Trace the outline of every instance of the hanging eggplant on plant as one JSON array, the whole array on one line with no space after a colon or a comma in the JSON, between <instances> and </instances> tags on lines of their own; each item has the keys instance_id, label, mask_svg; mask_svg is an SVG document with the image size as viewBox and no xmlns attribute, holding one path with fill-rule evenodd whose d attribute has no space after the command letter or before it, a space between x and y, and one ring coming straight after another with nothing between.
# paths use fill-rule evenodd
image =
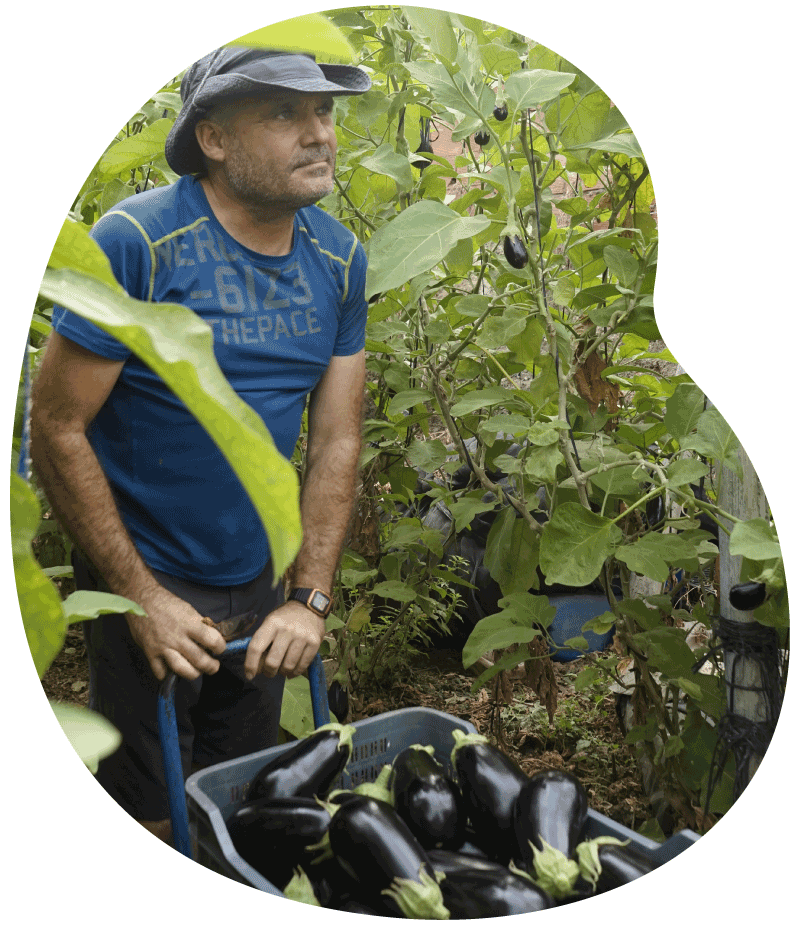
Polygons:
<instances>
[{"instance_id":1,"label":"hanging eggplant on plant","mask_svg":"<svg viewBox=\"0 0 800 925\"><path fill-rule=\"evenodd\" d=\"M498 121L505 121L508 117L508 109L507 104L504 102L501 104L496 105L493 111L493 117Z\"/></svg>"},{"instance_id":2,"label":"hanging eggplant on plant","mask_svg":"<svg viewBox=\"0 0 800 925\"><path fill-rule=\"evenodd\" d=\"M432 154L434 151L430 139L430 132L431 118L420 118L420 144L414 153L417 154ZM431 162L430 158L421 157L411 162L413 166L422 172Z\"/></svg>"},{"instance_id":3,"label":"hanging eggplant on plant","mask_svg":"<svg viewBox=\"0 0 800 925\"><path fill-rule=\"evenodd\" d=\"M503 247L504 255L508 263L515 269L523 269L528 262L529 257L527 248L519 235L505 235L503 243Z\"/></svg>"},{"instance_id":4,"label":"hanging eggplant on plant","mask_svg":"<svg viewBox=\"0 0 800 925\"><path fill-rule=\"evenodd\" d=\"M474 141L478 146L483 147L489 144L491 137L489 131L480 130L474 134Z\"/></svg>"},{"instance_id":5,"label":"hanging eggplant on plant","mask_svg":"<svg viewBox=\"0 0 800 925\"><path fill-rule=\"evenodd\" d=\"M734 585L730 588L729 595L729 602L734 609L745 612L754 610L759 607L765 602L767 595L766 585L760 582L751 581Z\"/></svg>"},{"instance_id":6,"label":"hanging eggplant on plant","mask_svg":"<svg viewBox=\"0 0 800 925\"><path fill-rule=\"evenodd\" d=\"M514 809L517 798L529 778L515 762L494 746L483 735L453 730L453 736L456 743L451 754L451 764L458 784L467 804L467 813L471 828L469 839L492 860L508 863L515 854Z\"/></svg>"},{"instance_id":7,"label":"hanging eggplant on plant","mask_svg":"<svg viewBox=\"0 0 800 925\"><path fill-rule=\"evenodd\" d=\"M412 745L400 752L393 761L392 791L395 809L408 826L424 849L441 848L457 849L464 843L467 813L465 801L458 787L447 775L444 769L434 756L434 746Z\"/></svg>"},{"instance_id":8,"label":"hanging eggplant on plant","mask_svg":"<svg viewBox=\"0 0 800 925\"><path fill-rule=\"evenodd\" d=\"M345 767L352 753L352 738L356 728L335 723L331 723L319 727L268 763L258 772L250 785L246 798L247 802L264 799L325 796Z\"/></svg>"},{"instance_id":9,"label":"hanging eggplant on plant","mask_svg":"<svg viewBox=\"0 0 800 925\"><path fill-rule=\"evenodd\" d=\"M339 723L345 724L349 711L349 700L347 691L340 681L334 677L328 689L327 696L329 708L336 718Z\"/></svg>"}]
</instances>

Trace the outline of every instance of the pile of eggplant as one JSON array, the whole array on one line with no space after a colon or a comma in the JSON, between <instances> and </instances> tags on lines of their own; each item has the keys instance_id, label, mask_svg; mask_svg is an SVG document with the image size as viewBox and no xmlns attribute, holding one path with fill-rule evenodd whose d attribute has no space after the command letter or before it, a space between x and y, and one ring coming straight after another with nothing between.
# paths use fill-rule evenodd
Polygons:
<instances>
[{"instance_id":1,"label":"pile of eggplant","mask_svg":"<svg viewBox=\"0 0 800 925\"><path fill-rule=\"evenodd\" d=\"M416 744L402 750L374 781L349 790L333 789L351 756L354 727L331 723L316 730L262 768L251 782L245 799L226 823L236 852L289 898L337 910L393 917L433 919L485 918L538 911L615 888L654 869L651 860L625 843L608 836L583 841L588 809L587 794L577 778L565 771L547 770L530 776L484 737L456 730L448 768L435 757L433 745Z\"/></svg>"}]
</instances>

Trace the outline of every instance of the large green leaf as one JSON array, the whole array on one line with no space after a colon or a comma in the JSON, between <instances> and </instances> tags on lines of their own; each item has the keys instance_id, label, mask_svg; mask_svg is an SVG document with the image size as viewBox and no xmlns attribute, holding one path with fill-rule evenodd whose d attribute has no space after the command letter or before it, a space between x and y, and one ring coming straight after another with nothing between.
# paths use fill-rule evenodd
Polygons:
<instances>
[{"instance_id":1,"label":"large green leaf","mask_svg":"<svg viewBox=\"0 0 800 925\"><path fill-rule=\"evenodd\" d=\"M731 533L729 551L732 556L743 556L748 559L759 561L768 561L781 557L781 552L776 533L772 527L763 519L755 519L744 522L737 523Z\"/></svg>"},{"instance_id":2,"label":"large green leaf","mask_svg":"<svg viewBox=\"0 0 800 925\"><path fill-rule=\"evenodd\" d=\"M195 416L223 453L247 491L268 535L275 567L275 575L280 576L294 559L301 540L298 480L293 467L278 451L263 421L231 388L215 360L211 329L187 307L171 303L142 303L126 295L119 286L112 287L99 279L67 268L55 269L48 266L40 290L42 295L88 319L123 343L158 374ZM84 242L86 251L96 248L95 260L102 262L105 258L97 245L86 236ZM62 259L64 242L60 238L54 253Z\"/></svg>"},{"instance_id":3,"label":"large green leaf","mask_svg":"<svg viewBox=\"0 0 800 925\"><path fill-rule=\"evenodd\" d=\"M490 220L483 216L463 217L440 202L424 200L417 203L402 212L393 220L378 230L369 241L369 265L366 284L366 298L399 286L440 263L459 240L475 235L489 226Z\"/></svg>"},{"instance_id":4,"label":"large green leaf","mask_svg":"<svg viewBox=\"0 0 800 925\"><path fill-rule=\"evenodd\" d=\"M121 596L105 592L80 590L74 592L67 597L63 605L66 618L70 625L74 623L96 618L105 614L133 612L138 615L145 616L145 611L136 603Z\"/></svg>"},{"instance_id":5,"label":"large green leaf","mask_svg":"<svg viewBox=\"0 0 800 925\"><path fill-rule=\"evenodd\" d=\"M485 617L478 621L471 633L463 649L463 662L465 669L473 664L487 652L504 649L512 645L529 642L540 633L529 626L523 626L516 623L507 615L501 613Z\"/></svg>"},{"instance_id":6,"label":"large green leaf","mask_svg":"<svg viewBox=\"0 0 800 925\"><path fill-rule=\"evenodd\" d=\"M611 521L574 502L567 502L557 507L550 521L545 525L541 540L540 564L549 584L562 584L574 587L580 587L590 584L599 574L605 561L613 552L622 539L622 531Z\"/></svg>"},{"instance_id":7,"label":"large green leaf","mask_svg":"<svg viewBox=\"0 0 800 925\"><path fill-rule=\"evenodd\" d=\"M575 77L575 73L563 73L539 69L520 69L511 74L505 84L505 91L510 111L533 108L555 98L563 90L571 84Z\"/></svg>"},{"instance_id":8,"label":"large green leaf","mask_svg":"<svg viewBox=\"0 0 800 925\"><path fill-rule=\"evenodd\" d=\"M31 543L37 531L41 516L40 506L32 489L18 474L11 473L11 523L12 557L19 603L28 645L39 677L41 678L60 650L66 634L67 623L56 588L39 566L33 554Z\"/></svg>"},{"instance_id":9,"label":"large green leaf","mask_svg":"<svg viewBox=\"0 0 800 925\"><path fill-rule=\"evenodd\" d=\"M161 119L147 126L140 132L120 141L108 149L98 163L98 175L100 180L108 180L157 158L163 155L166 138L173 123L171 119Z\"/></svg>"},{"instance_id":10,"label":"large green leaf","mask_svg":"<svg viewBox=\"0 0 800 925\"><path fill-rule=\"evenodd\" d=\"M713 408L705 411L701 414L697 422L697 432L679 441L682 449L692 449L704 456L714 459L734 472L741 478L742 474L742 465L738 455L739 444L735 435L718 410Z\"/></svg>"},{"instance_id":11,"label":"large green leaf","mask_svg":"<svg viewBox=\"0 0 800 925\"><path fill-rule=\"evenodd\" d=\"M494 521L488 535L484 562L492 577L500 586L504 594L509 595L515 592L526 592L536 585L539 550L539 538L523 519L517 515L513 508L507 507Z\"/></svg>"},{"instance_id":12,"label":"large green leaf","mask_svg":"<svg viewBox=\"0 0 800 925\"><path fill-rule=\"evenodd\" d=\"M705 406L705 397L703 393L694 383L682 382L677 385L673 394L665 403L665 415L664 422L669 433L678 440L688 435L694 430Z\"/></svg>"},{"instance_id":13,"label":"large green leaf","mask_svg":"<svg viewBox=\"0 0 800 925\"><path fill-rule=\"evenodd\" d=\"M51 702L51 707L62 729L73 748L92 773L96 773L100 760L116 751L122 740L121 733L104 717L86 708L64 703Z\"/></svg>"},{"instance_id":14,"label":"large green leaf","mask_svg":"<svg viewBox=\"0 0 800 925\"><path fill-rule=\"evenodd\" d=\"M354 51L344 34L323 13L310 13L267 26L241 36L227 44L270 49L277 49L303 53L313 53L318 61L351 63L354 57Z\"/></svg>"},{"instance_id":15,"label":"large green leaf","mask_svg":"<svg viewBox=\"0 0 800 925\"><path fill-rule=\"evenodd\" d=\"M361 161L361 166L369 171L389 177L395 181L399 189L406 191L411 189L415 181L410 163L407 158L399 154L388 144L383 144Z\"/></svg>"},{"instance_id":16,"label":"large green leaf","mask_svg":"<svg viewBox=\"0 0 800 925\"><path fill-rule=\"evenodd\" d=\"M403 12L412 27L430 40L431 50L451 62L455 61L458 49L455 30L449 14L443 11L416 7L403 7Z\"/></svg>"}]
</instances>

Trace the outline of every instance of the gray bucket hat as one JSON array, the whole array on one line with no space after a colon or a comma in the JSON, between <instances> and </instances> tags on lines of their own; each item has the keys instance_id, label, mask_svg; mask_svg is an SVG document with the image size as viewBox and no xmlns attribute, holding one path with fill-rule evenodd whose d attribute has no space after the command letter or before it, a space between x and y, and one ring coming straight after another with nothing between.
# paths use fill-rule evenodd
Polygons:
<instances>
[{"instance_id":1,"label":"gray bucket hat","mask_svg":"<svg viewBox=\"0 0 800 925\"><path fill-rule=\"evenodd\" d=\"M334 95L353 95L367 92L372 83L368 74L356 67L346 65L318 64L313 55L240 47L221 47L210 53L192 65L186 72L181 83L182 108L166 140L165 155L170 168L180 175L202 172L205 168L203 157L195 136L195 126L213 106L230 97L264 93L281 88L310 93L328 93Z\"/></svg>"}]
</instances>

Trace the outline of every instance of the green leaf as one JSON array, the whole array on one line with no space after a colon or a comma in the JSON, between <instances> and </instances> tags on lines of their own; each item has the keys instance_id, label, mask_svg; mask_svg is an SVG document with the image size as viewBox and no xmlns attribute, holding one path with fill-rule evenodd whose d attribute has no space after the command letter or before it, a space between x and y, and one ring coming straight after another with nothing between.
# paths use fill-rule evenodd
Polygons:
<instances>
[{"instance_id":1,"label":"green leaf","mask_svg":"<svg viewBox=\"0 0 800 925\"><path fill-rule=\"evenodd\" d=\"M635 283L639 270L639 262L632 254L620 247L610 245L603 248L603 258L605 263L623 285L629 288Z\"/></svg>"},{"instance_id":2,"label":"green leaf","mask_svg":"<svg viewBox=\"0 0 800 925\"><path fill-rule=\"evenodd\" d=\"M275 49L314 54L318 61L352 63L356 54L344 34L323 13L311 13L298 16L261 28L232 40L228 45L238 45L256 48Z\"/></svg>"},{"instance_id":3,"label":"green leaf","mask_svg":"<svg viewBox=\"0 0 800 925\"><path fill-rule=\"evenodd\" d=\"M389 177L395 181L401 191L408 191L413 187L415 180L410 163L407 158L396 152L392 146L387 143L382 145L361 161L361 166L367 170Z\"/></svg>"},{"instance_id":4,"label":"green leaf","mask_svg":"<svg viewBox=\"0 0 800 925\"><path fill-rule=\"evenodd\" d=\"M98 176L101 181L110 179L164 155L165 141L174 121L170 119L161 119L146 126L139 132L112 145L103 155L97 165Z\"/></svg>"},{"instance_id":5,"label":"green leaf","mask_svg":"<svg viewBox=\"0 0 800 925\"><path fill-rule=\"evenodd\" d=\"M511 396L509 390L501 387L490 387L490 388L474 390L459 399L451 408L451 413L457 417L463 416L485 408L492 407L507 402Z\"/></svg>"},{"instance_id":6,"label":"green leaf","mask_svg":"<svg viewBox=\"0 0 800 925\"><path fill-rule=\"evenodd\" d=\"M373 587L372 592L375 596L381 597L403 602L409 602L415 600L417 595L415 590L411 587L398 580L379 582Z\"/></svg>"},{"instance_id":7,"label":"green leaf","mask_svg":"<svg viewBox=\"0 0 800 925\"><path fill-rule=\"evenodd\" d=\"M306 676L302 675L285 681L280 720L280 726L294 737L300 738L313 731L314 727L313 713L309 682Z\"/></svg>"},{"instance_id":8,"label":"green leaf","mask_svg":"<svg viewBox=\"0 0 800 925\"><path fill-rule=\"evenodd\" d=\"M463 649L463 664L466 669L486 653L496 649L501 650L513 645L529 643L539 633L531 627L520 626L507 615L503 613L482 618L476 623Z\"/></svg>"},{"instance_id":9,"label":"green leaf","mask_svg":"<svg viewBox=\"0 0 800 925\"><path fill-rule=\"evenodd\" d=\"M41 515L39 503L31 487L15 471L11 476L11 497L10 502L12 554L14 572L21 614L28 644L38 676L42 677L63 645L67 625L60 599L55 587L45 575L34 557L31 544L39 526Z\"/></svg>"},{"instance_id":10,"label":"green leaf","mask_svg":"<svg viewBox=\"0 0 800 925\"><path fill-rule=\"evenodd\" d=\"M401 414L411 408L433 399L433 394L426 390L417 388L415 389L405 390L393 396L387 407L387 414L392 415Z\"/></svg>"},{"instance_id":11,"label":"green leaf","mask_svg":"<svg viewBox=\"0 0 800 925\"><path fill-rule=\"evenodd\" d=\"M119 614L129 612L146 617L145 611L136 603L121 596L105 592L80 590L74 592L67 597L63 605L65 615L70 625L84 620L93 619L105 614Z\"/></svg>"},{"instance_id":12,"label":"green leaf","mask_svg":"<svg viewBox=\"0 0 800 925\"><path fill-rule=\"evenodd\" d=\"M576 677L574 683L574 688L576 692L582 691L592 686L598 680L603 676L601 670L595 667L590 667L582 670Z\"/></svg>"},{"instance_id":13,"label":"green leaf","mask_svg":"<svg viewBox=\"0 0 800 925\"><path fill-rule=\"evenodd\" d=\"M781 552L776 533L772 527L764 519L753 519L748 521L737 523L734 527L730 537L729 553L733 556L742 556L747 559L762 561L775 559L781 557Z\"/></svg>"},{"instance_id":14,"label":"green leaf","mask_svg":"<svg viewBox=\"0 0 800 925\"><path fill-rule=\"evenodd\" d=\"M696 483L709 474L709 466L696 459L679 459L671 463L667 470L668 484L674 488L679 488L692 483Z\"/></svg>"},{"instance_id":15,"label":"green leaf","mask_svg":"<svg viewBox=\"0 0 800 925\"><path fill-rule=\"evenodd\" d=\"M439 440L415 440L405 453L411 465L429 473L433 473L443 465L446 460L447 451L443 443Z\"/></svg>"},{"instance_id":16,"label":"green leaf","mask_svg":"<svg viewBox=\"0 0 800 925\"><path fill-rule=\"evenodd\" d=\"M451 62L455 61L458 49L455 30L449 14L443 11L416 7L403 7L403 12L412 27L430 40L431 50Z\"/></svg>"},{"instance_id":17,"label":"green leaf","mask_svg":"<svg viewBox=\"0 0 800 925\"><path fill-rule=\"evenodd\" d=\"M218 446L241 481L261 519L269 539L276 575L281 575L293 560L300 546L299 485L294 468L278 451L263 421L230 387L214 358L212 333L208 325L186 306L170 303L143 303L129 297L118 287L112 288L99 280L68 269L54 270L48 266L40 290L42 295L86 318L123 343L158 374L194 415Z\"/></svg>"},{"instance_id":18,"label":"green leaf","mask_svg":"<svg viewBox=\"0 0 800 925\"><path fill-rule=\"evenodd\" d=\"M407 208L373 235L368 244L369 263L365 294L368 299L373 295L402 285L414 277L431 269L443 260L459 240L475 235L489 226L490 222L485 216L463 217L441 202L424 200Z\"/></svg>"},{"instance_id":19,"label":"green leaf","mask_svg":"<svg viewBox=\"0 0 800 925\"><path fill-rule=\"evenodd\" d=\"M455 530L459 533L469 529L470 522L479 514L494 510L496 505L493 501L485 502L482 499L485 492L481 489L473 493L462 497L457 501L449 506L449 510L454 519Z\"/></svg>"},{"instance_id":20,"label":"green leaf","mask_svg":"<svg viewBox=\"0 0 800 925\"><path fill-rule=\"evenodd\" d=\"M560 92L570 85L575 78L575 74L558 72L540 69L520 69L511 74L505 83L505 92L510 112L536 107L558 96Z\"/></svg>"},{"instance_id":21,"label":"green leaf","mask_svg":"<svg viewBox=\"0 0 800 925\"><path fill-rule=\"evenodd\" d=\"M673 395L665 402L665 415L664 422L669 433L678 440L688 435L695 429L697 422L705 407L705 395L694 383L678 383Z\"/></svg>"},{"instance_id":22,"label":"green leaf","mask_svg":"<svg viewBox=\"0 0 800 925\"><path fill-rule=\"evenodd\" d=\"M606 559L613 553L623 536L621 530L609 520L574 502L566 502L557 507L550 521L545 525L541 540L540 564L549 584L562 584L575 587L581 587L590 584L599 574Z\"/></svg>"},{"instance_id":23,"label":"green leaf","mask_svg":"<svg viewBox=\"0 0 800 925\"><path fill-rule=\"evenodd\" d=\"M697 433L683 438L680 442L681 448L694 450L704 456L711 458L730 469L742 479L742 465L738 455L739 443L734 433L717 409L711 408L702 413L697 422Z\"/></svg>"},{"instance_id":24,"label":"green leaf","mask_svg":"<svg viewBox=\"0 0 800 925\"><path fill-rule=\"evenodd\" d=\"M121 734L106 718L86 708L64 703L49 701L54 713L71 746L93 774L97 773L99 761L116 751L122 740Z\"/></svg>"},{"instance_id":25,"label":"green leaf","mask_svg":"<svg viewBox=\"0 0 800 925\"><path fill-rule=\"evenodd\" d=\"M647 534L631 544L617 548L615 552L616 558L626 564L633 572L663 583L669 575L669 568L660 542L661 534Z\"/></svg>"},{"instance_id":26,"label":"green leaf","mask_svg":"<svg viewBox=\"0 0 800 925\"><path fill-rule=\"evenodd\" d=\"M622 154L632 158L638 158L643 159L644 156L638 141L634 135L630 133L621 133L579 145L582 148L606 152Z\"/></svg>"},{"instance_id":27,"label":"green leaf","mask_svg":"<svg viewBox=\"0 0 800 925\"><path fill-rule=\"evenodd\" d=\"M495 519L488 536L484 562L490 573L506 595L516 591L526 592L537 584L537 571L539 547L539 538L521 517L517 516L515 510L509 506Z\"/></svg>"}]
</instances>

